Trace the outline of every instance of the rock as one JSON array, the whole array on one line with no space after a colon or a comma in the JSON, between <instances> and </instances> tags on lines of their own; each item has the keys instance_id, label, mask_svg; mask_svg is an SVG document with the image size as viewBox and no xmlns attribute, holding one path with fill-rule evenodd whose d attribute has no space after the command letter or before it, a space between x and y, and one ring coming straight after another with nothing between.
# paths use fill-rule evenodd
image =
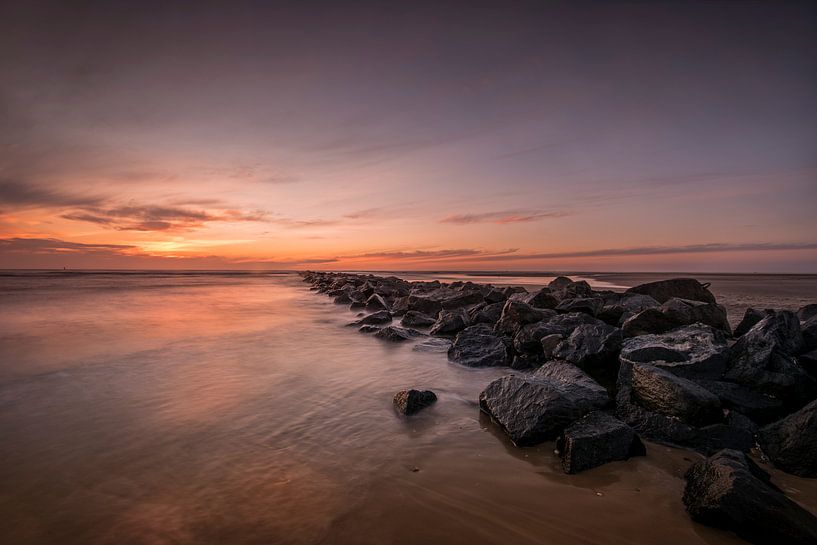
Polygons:
<instances>
[{"instance_id":1,"label":"rock","mask_svg":"<svg viewBox=\"0 0 817 545\"><path fill-rule=\"evenodd\" d=\"M672 322L677 324L677 326L699 323L708 325L724 331L727 335L731 335L731 327L728 321L726 309L721 305L677 298L671 298L660 306L659 310Z\"/></svg>"},{"instance_id":2,"label":"rock","mask_svg":"<svg viewBox=\"0 0 817 545\"><path fill-rule=\"evenodd\" d=\"M603 299L596 297L589 298L584 297L580 298L563 299L556 307L556 310L560 312L581 312L595 316L600 312L603 306Z\"/></svg>"},{"instance_id":3,"label":"rock","mask_svg":"<svg viewBox=\"0 0 817 545\"><path fill-rule=\"evenodd\" d=\"M734 334L735 337L739 337L743 335L751 329L756 324L768 315L772 315L775 311L771 309L760 310L752 308L747 308L741 321L735 329Z\"/></svg>"},{"instance_id":4,"label":"rock","mask_svg":"<svg viewBox=\"0 0 817 545\"><path fill-rule=\"evenodd\" d=\"M532 445L555 438L570 424L594 409L600 408L597 404L598 395L592 391L587 391L580 385L564 383L535 375L525 377L510 375L491 382L480 395L480 408L494 419L505 431L517 446L525 446Z\"/></svg>"},{"instance_id":5,"label":"rock","mask_svg":"<svg viewBox=\"0 0 817 545\"><path fill-rule=\"evenodd\" d=\"M597 315L601 319L611 325L623 325L624 322L636 314L649 308L656 308L660 306L658 302L648 295L634 294L623 294L612 302L605 301L605 305Z\"/></svg>"},{"instance_id":6,"label":"rock","mask_svg":"<svg viewBox=\"0 0 817 545\"><path fill-rule=\"evenodd\" d=\"M622 332L625 337L633 337L652 334L660 334L675 328L678 324L658 308L648 308L633 315L625 320L622 325Z\"/></svg>"},{"instance_id":7,"label":"rock","mask_svg":"<svg viewBox=\"0 0 817 545\"><path fill-rule=\"evenodd\" d=\"M401 342L424 335L416 330L394 326L387 326L376 332L374 336L380 339L392 342Z\"/></svg>"},{"instance_id":8,"label":"rock","mask_svg":"<svg viewBox=\"0 0 817 545\"><path fill-rule=\"evenodd\" d=\"M571 334L578 326L587 324L591 325L596 324L602 325L604 323L584 313L572 313L557 315L551 310L543 310L545 315L542 321L525 325L515 334L513 345L515 350L520 353L543 356L543 348L541 341L544 337L556 334L559 335L559 340L556 344ZM551 349L555 348L555 344Z\"/></svg>"},{"instance_id":9,"label":"rock","mask_svg":"<svg viewBox=\"0 0 817 545\"><path fill-rule=\"evenodd\" d=\"M501 316L494 329L497 333L512 336L516 334L522 326L540 321L549 316L544 310L536 309L525 303L520 301L508 300L504 305Z\"/></svg>"},{"instance_id":10,"label":"rock","mask_svg":"<svg viewBox=\"0 0 817 545\"><path fill-rule=\"evenodd\" d=\"M437 401L437 397L434 392L427 390L422 390L411 389L400 391L396 393L393 399L393 403L397 411L404 415L413 415Z\"/></svg>"},{"instance_id":11,"label":"rock","mask_svg":"<svg viewBox=\"0 0 817 545\"><path fill-rule=\"evenodd\" d=\"M758 435L758 441L763 451L775 466L789 473L803 477L817 477L817 400L796 412L784 418L761 429Z\"/></svg>"},{"instance_id":12,"label":"rock","mask_svg":"<svg viewBox=\"0 0 817 545\"><path fill-rule=\"evenodd\" d=\"M422 352L431 352L444 353L448 351L452 345L452 341L448 339L436 337L428 337L416 343L412 348L412 350Z\"/></svg>"},{"instance_id":13,"label":"rock","mask_svg":"<svg viewBox=\"0 0 817 545\"><path fill-rule=\"evenodd\" d=\"M726 339L722 332L706 325L696 324L675 329L663 334L653 335L644 335L627 339L622 344L620 359L632 363L648 363L667 370L679 376L687 378L703 378L716 379L720 377L726 368L728 357L728 349Z\"/></svg>"},{"instance_id":14,"label":"rock","mask_svg":"<svg viewBox=\"0 0 817 545\"><path fill-rule=\"evenodd\" d=\"M679 419L691 425L699 426L718 422L723 420L723 415L719 398L709 391L691 381L677 376L667 371L651 365L637 363L632 365L632 385L633 393L639 404L646 409Z\"/></svg>"},{"instance_id":15,"label":"rock","mask_svg":"<svg viewBox=\"0 0 817 545\"><path fill-rule=\"evenodd\" d=\"M801 331L803 338L803 350L806 351L817 349L817 316L811 318L806 321L801 323Z\"/></svg>"},{"instance_id":16,"label":"rock","mask_svg":"<svg viewBox=\"0 0 817 545\"><path fill-rule=\"evenodd\" d=\"M436 321L431 328L430 333L433 335L453 335L464 329L468 326L468 317L465 311L461 309L455 310L445 310L440 313Z\"/></svg>"},{"instance_id":17,"label":"rock","mask_svg":"<svg viewBox=\"0 0 817 545\"><path fill-rule=\"evenodd\" d=\"M375 293L370 296L366 301L365 308L370 311L381 310L388 310L389 307L385 300L379 295Z\"/></svg>"},{"instance_id":18,"label":"rock","mask_svg":"<svg viewBox=\"0 0 817 545\"><path fill-rule=\"evenodd\" d=\"M453 362L470 367L480 367L507 366L510 362L508 351L506 346L502 339L494 334L491 327L483 324L468 327L458 334L448 352L448 359Z\"/></svg>"},{"instance_id":19,"label":"rock","mask_svg":"<svg viewBox=\"0 0 817 545\"><path fill-rule=\"evenodd\" d=\"M560 343L564 340L565 336L557 333L555 334L549 334L544 336L539 340L542 348L542 356L546 359L551 359L554 352Z\"/></svg>"},{"instance_id":20,"label":"rock","mask_svg":"<svg viewBox=\"0 0 817 545\"><path fill-rule=\"evenodd\" d=\"M708 290L709 284L702 284L696 280L691 278L676 278L639 285L629 289L624 293L633 293L652 296L651 297L662 304L672 298L677 298L698 301L702 301L707 303L716 304L716 300L713 294Z\"/></svg>"},{"instance_id":21,"label":"rock","mask_svg":"<svg viewBox=\"0 0 817 545\"><path fill-rule=\"evenodd\" d=\"M391 311L394 316L400 316L405 315L408 310L408 296L396 297L391 306Z\"/></svg>"},{"instance_id":22,"label":"rock","mask_svg":"<svg viewBox=\"0 0 817 545\"><path fill-rule=\"evenodd\" d=\"M537 292L528 296L524 301L535 308L548 309L554 309L560 302L554 297L549 288L543 288Z\"/></svg>"},{"instance_id":23,"label":"rock","mask_svg":"<svg viewBox=\"0 0 817 545\"><path fill-rule=\"evenodd\" d=\"M500 319L504 302L497 302L475 307L468 311L469 323L474 324L484 323L487 324L495 324Z\"/></svg>"},{"instance_id":24,"label":"rock","mask_svg":"<svg viewBox=\"0 0 817 545\"><path fill-rule=\"evenodd\" d=\"M556 447L559 452L564 473L573 474L614 461L625 460L633 456L646 456L646 449L634 430L616 418L604 412L594 411L569 426L557 441Z\"/></svg>"},{"instance_id":25,"label":"rock","mask_svg":"<svg viewBox=\"0 0 817 545\"><path fill-rule=\"evenodd\" d=\"M588 324L580 325L552 351L552 356L572 363L582 368L615 364L622 341L621 329L602 323L597 324Z\"/></svg>"},{"instance_id":26,"label":"rock","mask_svg":"<svg viewBox=\"0 0 817 545\"><path fill-rule=\"evenodd\" d=\"M742 384L774 396L780 399L790 408L795 410L817 397L817 382L798 364L793 356L803 348L803 339L797 317L790 311L781 311L765 317L740 338L730 349L728 366L724 376L725 380Z\"/></svg>"},{"instance_id":27,"label":"rock","mask_svg":"<svg viewBox=\"0 0 817 545\"><path fill-rule=\"evenodd\" d=\"M404 315L401 321L401 325L408 327L427 327L433 325L437 321L433 318L427 315L417 311L407 311Z\"/></svg>"},{"instance_id":28,"label":"rock","mask_svg":"<svg viewBox=\"0 0 817 545\"><path fill-rule=\"evenodd\" d=\"M454 294L446 298L442 299L442 309L455 309L484 302L484 298L481 291L477 290L468 291Z\"/></svg>"},{"instance_id":29,"label":"rock","mask_svg":"<svg viewBox=\"0 0 817 545\"><path fill-rule=\"evenodd\" d=\"M721 381L719 380L694 380L699 385L713 393L720 399L722 406L742 414L759 423L768 423L778 419L785 413L783 403L778 399L737 384Z\"/></svg>"},{"instance_id":30,"label":"rock","mask_svg":"<svg viewBox=\"0 0 817 545\"><path fill-rule=\"evenodd\" d=\"M702 426L691 424L676 416L652 410L641 405L641 399L634 392L634 368L638 365L645 367L651 367L647 364L634 364L622 360L618 375L616 399L616 416L632 427L643 437L659 443L690 448L703 453L711 453L724 448L735 448L741 450L748 450L754 446L754 434L757 428L748 419L732 411L720 422ZM677 377L666 371L654 367L656 374L661 374L660 379L669 375L668 384L660 385L652 391L656 393L663 387L672 390L675 386L673 378L682 381L679 395L681 405L675 408L675 403L669 399L664 402L671 413L685 412L692 413L694 422L706 421L717 416L713 406L718 403L718 398L712 393L697 395L696 383ZM697 410L687 404L694 403L700 398L704 406ZM685 385L691 385L692 395L687 396ZM662 408L660 400L653 407ZM650 381L642 381L641 386ZM649 398L653 394L644 395Z\"/></svg>"},{"instance_id":31,"label":"rock","mask_svg":"<svg viewBox=\"0 0 817 545\"><path fill-rule=\"evenodd\" d=\"M383 310L371 314L349 324L351 326L374 325L382 325L391 322L392 317L389 311Z\"/></svg>"},{"instance_id":32,"label":"rock","mask_svg":"<svg viewBox=\"0 0 817 545\"><path fill-rule=\"evenodd\" d=\"M503 303L507 299L507 295L501 290L497 288L492 288L484 294L485 303L486 301L488 304Z\"/></svg>"},{"instance_id":33,"label":"rock","mask_svg":"<svg viewBox=\"0 0 817 545\"><path fill-rule=\"evenodd\" d=\"M797 360L801 367L812 376L817 376L817 350L813 350L807 353L801 355L797 359Z\"/></svg>"},{"instance_id":34,"label":"rock","mask_svg":"<svg viewBox=\"0 0 817 545\"><path fill-rule=\"evenodd\" d=\"M585 281L580 281L567 283L561 282L557 285L561 287L553 287L554 282L561 280L557 277L549 286L552 295L558 300L581 298L588 298L593 296L593 291L589 284Z\"/></svg>"},{"instance_id":35,"label":"rock","mask_svg":"<svg viewBox=\"0 0 817 545\"><path fill-rule=\"evenodd\" d=\"M333 302L336 304L349 304L353 301L352 300L347 292L338 295L334 297Z\"/></svg>"},{"instance_id":36,"label":"rock","mask_svg":"<svg viewBox=\"0 0 817 545\"><path fill-rule=\"evenodd\" d=\"M573 285L574 281L568 277L563 276L559 276L552 281L548 284L548 288L553 291L561 290L567 287Z\"/></svg>"},{"instance_id":37,"label":"rock","mask_svg":"<svg viewBox=\"0 0 817 545\"><path fill-rule=\"evenodd\" d=\"M683 503L693 520L706 525L731 531L750 542L763 545L804 545L817 543L817 518L788 498L770 482L769 476L741 452L733 450L722 450L713 456L690 467L685 476L686 484L683 496Z\"/></svg>"},{"instance_id":38,"label":"rock","mask_svg":"<svg viewBox=\"0 0 817 545\"><path fill-rule=\"evenodd\" d=\"M799 321L805 322L817 316L817 303L813 304L809 304L802 307L796 313Z\"/></svg>"},{"instance_id":39,"label":"rock","mask_svg":"<svg viewBox=\"0 0 817 545\"><path fill-rule=\"evenodd\" d=\"M369 334L378 332L381 328L381 327L375 325L371 325L365 324L367 325L363 325L357 330L361 333Z\"/></svg>"},{"instance_id":40,"label":"rock","mask_svg":"<svg viewBox=\"0 0 817 545\"><path fill-rule=\"evenodd\" d=\"M418 294L413 293L408 296L407 305L408 310L412 310L417 311L435 318L442 309L442 303L439 301L424 293Z\"/></svg>"},{"instance_id":41,"label":"rock","mask_svg":"<svg viewBox=\"0 0 817 545\"><path fill-rule=\"evenodd\" d=\"M596 408L607 408L612 402L606 389L581 370L568 362L553 360L544 364L534 372L533 376L539 379L543 379L558 385L566 392L576 398L582 399Z\"/></svg>"}]
</instances>

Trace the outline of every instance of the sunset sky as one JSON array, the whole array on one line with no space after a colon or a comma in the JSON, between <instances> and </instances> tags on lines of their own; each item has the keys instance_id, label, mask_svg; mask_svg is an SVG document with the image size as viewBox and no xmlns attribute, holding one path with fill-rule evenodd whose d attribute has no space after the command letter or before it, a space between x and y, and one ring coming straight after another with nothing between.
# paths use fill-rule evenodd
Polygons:
<instances>
[{"instance_id":1,"label":"sunset sky","mask_svg":"<svg viewBox=\"0 0 817 545\"><path fill-rule=\"evenodd\" d=\"M279 2L32 2L3 2L0 8L0 268L236 268L565 270L817 272L817 9L808 2L447 3Z\"/></svg>"}]
</instances>

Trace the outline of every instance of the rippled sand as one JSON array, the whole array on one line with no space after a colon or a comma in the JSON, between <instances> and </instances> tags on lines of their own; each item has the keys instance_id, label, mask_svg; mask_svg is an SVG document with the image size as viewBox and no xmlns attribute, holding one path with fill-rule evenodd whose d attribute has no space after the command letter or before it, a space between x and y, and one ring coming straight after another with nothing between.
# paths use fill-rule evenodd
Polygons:
<instances>
[{"instance_id":1,"label":"rippled sand","mask_svg":"<svg viewBox=\"0 0 817 545\"><path fill-rule=\"evenodd\" d=\"M0 543L19 544L375 544L391 543L546 544L699 544L743 543L728 534L691 523L681 504L682 474L697 454L649 444L647 458L614 463L572 477L562 474L549 442L531 449L515 449L476 408L478 392L506 369L470 370L448 363L444 353L413 351L411 345L389 345L344 326L355 314L312 292L295 275L135 275L0 278L0 332ZM392 393L408 386L430 387L440 395L438 404L409 420L391 410ZM811 511L817 511L817 482L774 472L774 480Z\"/></svg>"}]
</instances>

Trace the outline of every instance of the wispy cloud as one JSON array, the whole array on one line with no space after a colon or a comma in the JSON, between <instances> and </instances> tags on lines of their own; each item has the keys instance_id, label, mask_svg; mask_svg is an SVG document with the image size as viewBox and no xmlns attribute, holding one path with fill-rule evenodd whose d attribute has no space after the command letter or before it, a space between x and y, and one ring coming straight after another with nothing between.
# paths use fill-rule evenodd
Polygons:
<instances>
[{"instance_id":1,"label":"wispy cloud","mask_svg":"<svg viewBox=\"0 0 817 545\"><path fill-rule=\"evenodd\" d=\"M523 210L505 210L501 211L449 215L441 219L439 223L464 224L491 223L498 224L506 224L532 222L544 219L564 217L572 214L571 212L563 211Z\"/></svg>"},{"instance_id":2,"label":"wispy cloud","mask_svg":"<svg viewBox=\"0 0 817 545\"><path fill-rule=\"evenodd\" d=\"M97 208L87 207L79 211L62 214L61 217L68 220L88 222L106 226L120 231L183 231L197 229L211 222L228 222L265 221L268 215L262 211L254 211L248 212L231 209L212 211L197 210L179 207L147 205L128 205L109 208Z\"/></svg>"},{"instance_id":3,"label":"wispy cloud","mask_svg":"<svg viewBox=\"0 0 817 545\"><path fill-rule=\"evenodd\" d=\"M428 250L423 249L407 250L392 250L369 252L361 254L346 256L342 259L376 259L399 260L437 260L444 259L477 257L496 256L511 254L519 250L515 248L495 251L488 251L480 249L466 248L461 249L450 249Z\"/></svg>"},{"instance_id":4,"label":"wispy cloud","mask_svg":"<svg viewBox=\"0 0 817 545\"><path fill-rule=\"evenodd\" d=\"M11 206L15 208L46 208L57 207L90 206L98 205L105 200L100 196L66 192L55 189L41 187L35 184L8 179L0 179L0 207Z\"/></svg>"},{"instance_id":5,"label":"wispy cloud","mask_svg":"<svg viewBox=\"0 0 817 545\"><path fill-rule=\"evenodd\" d=\"M136 247L131 245L109 244L92 244L72 242L51 238L30 238L15 237L11 238L0 239L0 252L39 254L56 254L75 253L125 255L135 252Z\"/></svg>"}]
</instances>

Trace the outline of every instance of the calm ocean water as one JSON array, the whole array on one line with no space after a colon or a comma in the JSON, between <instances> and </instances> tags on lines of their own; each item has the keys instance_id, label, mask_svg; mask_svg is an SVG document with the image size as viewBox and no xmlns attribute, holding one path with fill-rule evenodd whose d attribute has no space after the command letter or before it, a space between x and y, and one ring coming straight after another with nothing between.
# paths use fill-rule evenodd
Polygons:
<instances>
[{"instance_id":1,"label":"calm ocean water","mask_svg":"<svg viewBox=\"0 0 817 545\"><path fill-rule=\"evenodd\" d=\"M562 474L550 444L524 450L513 447L478 411L476 400L482 388L506 370L471 370L448 363L444 353L415 350L413 345L388 345L345 326L356 314L313 292L294 274L133 273L0 275L0 521L0 544L122 544L503 543L651 544L742 543L729 535L691 523L681 506L682 474L696 454L648 444L648 457L609 465L571 477ZM745 281L722 277L720 281L729 306L809 303L816 285L811 276L792 287L790 277ZM410 420L396 416L390 402L395 391L411 386L430 388L439 394L439 403ZM774 473L775 481L792 497L817 512L817 483ZM633 277L591 276L609 286L631 286Z\"/></svg>"}]
</instances>

